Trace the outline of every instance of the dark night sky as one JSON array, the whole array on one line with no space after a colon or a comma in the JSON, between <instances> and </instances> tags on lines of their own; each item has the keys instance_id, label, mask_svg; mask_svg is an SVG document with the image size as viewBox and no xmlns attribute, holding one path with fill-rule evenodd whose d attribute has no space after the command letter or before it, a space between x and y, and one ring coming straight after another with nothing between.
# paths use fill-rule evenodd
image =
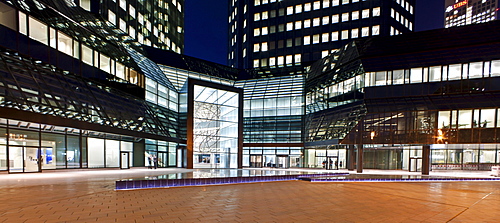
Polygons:
<instances>
[{"instance_id":1,"label":"dark night sky","mask_svg":"<svg viewBox=\"0 0 500 223\"><path fill-rule=\"evenodd\" d=\"M191 56L225 65L227 62L227 44L228 6L229 0L185 0L185 54ZM415 8L416 14L415 31L420 31L432 29L443 28L444 0L416 0L417 4Z\"/></svg>"}]
</instances>

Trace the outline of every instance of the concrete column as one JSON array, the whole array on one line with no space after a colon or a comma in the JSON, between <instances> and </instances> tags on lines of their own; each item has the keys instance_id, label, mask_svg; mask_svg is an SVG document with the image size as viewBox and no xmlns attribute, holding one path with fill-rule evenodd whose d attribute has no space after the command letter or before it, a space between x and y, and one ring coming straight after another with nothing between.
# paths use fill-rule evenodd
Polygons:
<instances>
[{"instance_id":1,"label":"concrete column","mask_svg":"<svg viewBox=\"0 0 500 223\"><path fill-rule=\"evenodd\" d=\"M422 171L422 175L429 175L430 169L430 145L424 145L422 148L422 165L421 169Z\"/></svg>"},{"instance_id":2,"label":"concrete column","mask_svg":"<svg viewBox=\"0 0 500 223\"><path fill-rule=\"evenodd\" d=\"M357 158L356 165L357 173L362 173L363 171L363 146L362 144L358 144L357 153Z\"/></svg>"},{"instance_id":3,"label":"concrete column","mask_svg":"<svg viewBox=\"0 0 500 223\"><path fill-rule=\"evenodd\" d=\"M354 159L355 161L354 152L354 145L348 145L347 152L347 161L346 166L349 171L353 171L354 169Z\"/></svg>"}]
</instances>

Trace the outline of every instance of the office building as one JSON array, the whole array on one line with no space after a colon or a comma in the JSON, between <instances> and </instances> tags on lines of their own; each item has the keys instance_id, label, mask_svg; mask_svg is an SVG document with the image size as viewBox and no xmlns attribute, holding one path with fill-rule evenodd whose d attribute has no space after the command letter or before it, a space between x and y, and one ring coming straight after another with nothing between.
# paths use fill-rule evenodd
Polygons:
<instances>
[{"instance_id":1,"label":"office building","mask_svg":"<svg viewBox=\"0 0 500 223\"><path fill-rule=\"evenodd\" d=\"M445 2L445 11L444 15L445 19L445 28L451 27L458 26L481 23L492 21L498 19L498 10L499 0L447 0Z\"/></svg>"},{"instance_id":2,"label":"office building","mask_svg":"<svg viewBox=\"0 0 500 223\"><path fill-rule=\"evenodd\" d=\"M366 37L396 35L412 31L414 26L414 14L415 0L397 0L313 0L309 1L299 0L286 1L270 0L232 0L230 4L229 23L229 44L228 64L233 67L244 69L255 69L257 74L264 77L302 74L305 67L342 47L353 40Z\"/></svg>"}]
</instances>

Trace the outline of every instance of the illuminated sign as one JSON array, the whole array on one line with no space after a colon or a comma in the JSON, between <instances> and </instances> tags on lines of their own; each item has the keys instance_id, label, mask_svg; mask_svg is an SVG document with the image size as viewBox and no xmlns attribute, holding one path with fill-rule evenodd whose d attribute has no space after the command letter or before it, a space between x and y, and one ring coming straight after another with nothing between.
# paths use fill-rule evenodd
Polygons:
<instances>
[{"instance_id":1,"label":"illuminated sign","mask_svg":"<svg viewBox=\"0 0 500 223\"><path fill-rule=\"evenodd\" d=\"M468 4L468 0L466 0L459 2L454 4L454 5L451 6L451 5L446 8L446 12L449 12L455 9L459 8Z\"/></svg>"}]
</instances>

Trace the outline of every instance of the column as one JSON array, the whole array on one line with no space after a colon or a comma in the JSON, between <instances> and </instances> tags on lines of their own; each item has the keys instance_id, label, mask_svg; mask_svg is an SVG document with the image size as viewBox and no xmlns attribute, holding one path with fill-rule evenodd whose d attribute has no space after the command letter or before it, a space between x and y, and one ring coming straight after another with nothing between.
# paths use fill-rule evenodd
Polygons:
<instances>
[{"instance_id":1,"label":"column","mask_svg":"<svg viewBox=\"0 0 500 223\"><path fill-rule=\"evenodd\" d=\"M356 165L357 173L362 173L363 171L363 145L361 144L356 145L358 146L357 151L357 158Z\"/></svg>"},{"instance_id":2,"label":"column","mask_svg":"<svg viewBox=\"0 0 500 223\"><path fill-rule=\"evenodd\" d=\"M346 166L349 171L353 171L354 169L354 159L355 161L354 154L354 145L348 145L347 152L347 162Z\"/></svg>"},{"instance_id":3,"label":"column","mask_svg":"<svg viewBox=\"0 0 500 223\"><path fill-rule=\"evenodd\" d=\"M430 145L424 145L422 148L422 165L421 169L422 171L422 175L429 175L430 169Z\"/></svg>"}]
</instances>

